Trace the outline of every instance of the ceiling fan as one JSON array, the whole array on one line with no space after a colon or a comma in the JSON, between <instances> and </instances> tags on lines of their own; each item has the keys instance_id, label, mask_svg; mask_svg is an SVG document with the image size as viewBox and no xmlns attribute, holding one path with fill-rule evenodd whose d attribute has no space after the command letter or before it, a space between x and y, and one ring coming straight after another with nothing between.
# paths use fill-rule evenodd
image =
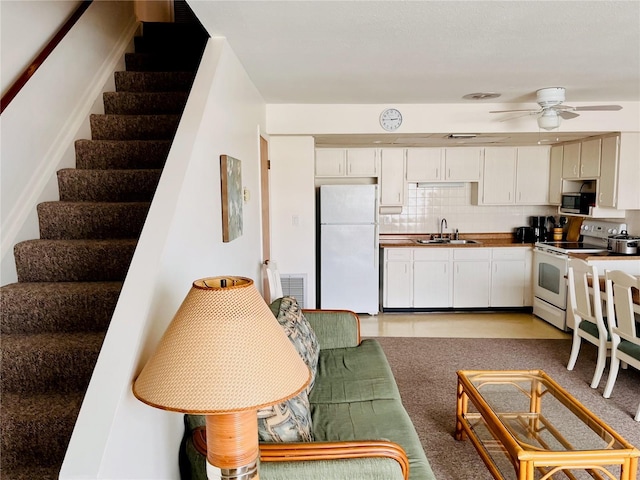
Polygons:
<instances>
[{"instance_id":1,"label":"ceiling fan","mask_svg":"<svg viewBox=\"0 0 640 480\"><path fill-rule=\"evenodd\" d=\"M521 115L537 115L537 122L539 127L546 130L552 130L559 127L562 118L566 120L579 116L578 111L617 111L623 108L619 105L599 105L575 107L562 104L565 100L565 88L561 87L551 87L536 90L536 100L540 108L536 110L531 109L527 110L514 110L492 111L489 113L500 113L525 112Z\"/></svg>"}]
</instances>

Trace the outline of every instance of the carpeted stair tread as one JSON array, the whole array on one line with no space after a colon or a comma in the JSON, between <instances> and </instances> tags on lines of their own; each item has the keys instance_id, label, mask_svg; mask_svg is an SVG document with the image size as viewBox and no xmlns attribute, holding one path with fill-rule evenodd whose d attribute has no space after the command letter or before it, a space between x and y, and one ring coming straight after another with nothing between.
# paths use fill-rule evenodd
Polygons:
<instances>
[{"instance_id":1,"label":"carpeted stair tread","mask_svg":"<svg viewBox=\"0 0 640 480\"><path fill-rule=\"evenodd\" d=\"M10 334L2 336L2 393L9 392L23 394L82 391L86 389L106 332L73 332L66 333Z\"/></svg>"},{"instance_id":2,"label":"carpeted stair tread","mask_svg":"<svg viewBox=\"0 0 640 480\"><path fill-rule=\"evenodd\" d=\"M192 54L196 54L201 55L206 45L208 38L207 32L197 32L192 30L185 36L177 37L174 35L158 35L154 38L150 38L143 36L135 36L134 41L135 53L147 53L174 54L179 53L184 54L185 50Z\"/></svg>"},{"instance_id":3,"label":"carpeted stair tread","mask_svg":"<svg viewBox=\"0 0 640 480\"><path fill-rule=\"evenodd\" d=\"M157 71L187 71L196 70L200 61L201 55L197 54L186 55L180 52L173 53L169 52L161 52L157 53L127 53L125 57L126 71L133 71L146 72Z\"/></svg>"},{"instance_id":4,"label":"carpeted stair tread","mask_svg":"<svg viewBox=\"0 0 640 480\"><path fill-rule=\"evenodd\" d=\"M46 478L58 478L59 471L84 395L84 391L77 391L64 394L59 393L26 395L7 393L3 394L0 410L0 429L2 441L2 457L0 457L0 467L3 479L40 480ZM52 474L55 468L55 477L47 477ZM7 476L7 469L12 471Z\"/></svg>"},{"instance_id":5,"label":"carpeted stair tread","mask_svg":"<svg viewBox=\"0 0 640 480\"><path fill-rule=\"evenodd\" d=\"M84 139L75 141L76 161L76 169L144 169L149 168L154 169L163 168L172 143L170 140L130 140L126 141L106 140L91 140Z\"/></svg>"},{"instance_id":6,"label":"carpeted stair tread","mask_svg":"<svg viewBox=\"0 0 640 480\"><path fill-rule=\"evenodd\" d=\"M178 23L156 22L144 22L142 26L143 32L142 38L147 39L162 46L169 42L175 45L184 45L185 50L193 48L192 42L195 40L200 41L205 41L209 36L206 30L200 25L196 23Z\"/></svg>"},{"instance_id":7,"label":"carpeted stair tread","mask_svg":"<svg viewBox=\"0 0 640 480\"><path fill-rule=\"evenodd\" d=\"M98 331L105 331L108 326L122 287L122 282L40 282L34 283L20 282L3 286L0 298L0 333L5 334L21 334L55 332Z\"/></svg>"},{"instance_id":8,"label":"carpeted stair tread","mask_svg":"<svg viewBox=\"0 0 640 480\"><path fill-rule=\"evenodd\" d=\"M48 240L40 239L21 242L14 247L14 252L19 282L117 281L123 281L127 271L138 239L88 240Z\"/></svg>"},{"instance_id":9,"label":"carpeted stair tread","mask_svg":"<svg viewBox=\"0 0 640 480\"><path fill-rule=\"evenodd\" d=\"M144 139L148 140L159 139L171 140L174 136L180 120L180 115L173 114L153 115L118 115L92 114L90 117L90 122L92 138L96 140L121 140Z\"/></svg>"},{"instance_id":10,"label":"carpeted stair tread","mask_svg":"<svg viewBox=\"0 0 640 480\"><path fill-rule=\"evenodd\" d=\"M104 92L103 99L105 114L180 114L184 109L189 92Z\"/></svg>"},{"instance_id":11,"label":"carpeted stair tread","mask_svg":"<svg viewBox=\"0 0 640 480\"><path fill-rule=\"evenodd\" d=\"M104 239L137 238L142 230L151 202L79 202L53 201L40 203L37 207L41 239L50 239L59 240Z\"/></svg>"},{"instance_id":12,"label":"carpeted stair tread","mask_svg":"<svg viewBox=\"0 0 640 480\"><path fill-rule=\"evenodd\" d=\"M60 201L124 202L148 202L152 199L162 172L162 169L135 169L85 170L69 168L71 169L62 169L57 172Z\"/></svg>"},{"instance_id":13,"label":"carpeted stair tread","mask_svg":"<svg viewBox=\"0 0 640 480\"><path fill-rule=\"evenodd\" d=\"M114 73L116 91L121 92L157 92L180 91L189 91L195 77L195 73L191 71L179 72L138 72L120 71Z\"/></svg>"},{"instance_id":14,"label":"carpeted stair tread","mask_svg":"<svg viewBox=\"0 0 640 480\"><path fill-rule=\"evenodd\" d=\"M52 465L47 467L35 466L22 466L14 468L13 467L9 473L3 473L2 480L32 480L36 479L41 480L58 480L59 478L60 469L59 465Z\"/></svg>"}]
</instances>

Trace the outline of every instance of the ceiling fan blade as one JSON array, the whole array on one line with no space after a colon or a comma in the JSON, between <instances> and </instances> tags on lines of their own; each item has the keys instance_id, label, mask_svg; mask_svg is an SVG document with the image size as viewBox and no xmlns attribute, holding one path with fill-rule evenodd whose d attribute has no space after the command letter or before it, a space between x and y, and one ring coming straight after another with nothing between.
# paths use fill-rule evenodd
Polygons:
<instances>
[{"instance_id":1,"label":"ceiling fan blade","mask_svg":"<svg viewBox=\"0 0 640 480\"><path fill-rule=\"evenodd\" d=\"M508 121L512 120L526 116L534 115L538 113L539 112L533 111L520 111L518 112L523 112L525 113L520 113L516 115L510 115L498 121L502 122ZM515 111L513 112L517 112L519 111Z\"/></svg>"},{"instance_id":2,"label":"ceiling fan blade","mask_svg":"<svg viewBox=\"0 0 640 480\"><path fill-rule=\"evenodd\" d=\"M526 112L532 114L538 113L538 111L529 109L525 109L527 110L512 110L492 111L488 112L491 113L503 113L522 112Z\"/></svg>"},{"instance_id":3,"label":"ceiling fan blade","mask_svg":"<svg viewBox=\"0 0 640 480\"><path fill-rule=\"evenodd\" d=\"M618 111L622 109L622 106L618 105L596 105L592 106L573 107L573 111Z\"/></svg>"},{"instance_id":4,"label":"ceiling fan blade","mask_svg":"<svg viewBox=\"0 0 640 480\"><path fill-rule=\"evenodd\" d=\"M560 117L566 120L568 120L579 116L579 114L571 112L572 111L559 111L558 114Z\"/></svg>"}]
</instances>

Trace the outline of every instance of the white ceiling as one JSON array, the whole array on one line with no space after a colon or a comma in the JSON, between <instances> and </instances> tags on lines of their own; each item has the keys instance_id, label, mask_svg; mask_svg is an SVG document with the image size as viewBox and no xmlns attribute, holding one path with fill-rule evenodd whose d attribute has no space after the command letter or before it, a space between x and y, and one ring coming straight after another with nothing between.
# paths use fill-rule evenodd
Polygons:
<instances>
[{"instance_id":1,"label":"white ceiling","mask_svg":"<svg viewBox=\"0 0 640 480\"><path fill-rule=\"evenodd\" d=\"M573 102L615 103L640 101L640 1L273 1L198 1L188 2L211 35L225 37L267 103L337 104L478 103L461 97L474 92L500 92L502 97L484 102L521 104L521 108L535 108L535 91L541 87L562 86L566 88L566 104Z\"/></svg>"}]
</instances>

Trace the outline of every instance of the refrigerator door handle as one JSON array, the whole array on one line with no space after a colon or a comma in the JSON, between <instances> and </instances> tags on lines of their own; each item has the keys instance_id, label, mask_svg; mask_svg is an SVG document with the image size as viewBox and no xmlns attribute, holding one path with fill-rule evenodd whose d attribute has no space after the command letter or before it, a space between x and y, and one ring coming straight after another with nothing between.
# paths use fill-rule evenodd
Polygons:
<instances>
[{"instance_id":1,"label":"refrigerator door handle","mask_svg":"<svg viewBox=\"0 0 640 480\"><path fill-rule=\"evenodd\" d=\"M380 257L379 248L379 243L378 239L379 235L379 228L377 224L376 225L374 231L374 236L373 240L374 246L373 251L374 249L374 265L376 270L378 270L379 266L379 255Z\"/></svg>"}]
</instances>

